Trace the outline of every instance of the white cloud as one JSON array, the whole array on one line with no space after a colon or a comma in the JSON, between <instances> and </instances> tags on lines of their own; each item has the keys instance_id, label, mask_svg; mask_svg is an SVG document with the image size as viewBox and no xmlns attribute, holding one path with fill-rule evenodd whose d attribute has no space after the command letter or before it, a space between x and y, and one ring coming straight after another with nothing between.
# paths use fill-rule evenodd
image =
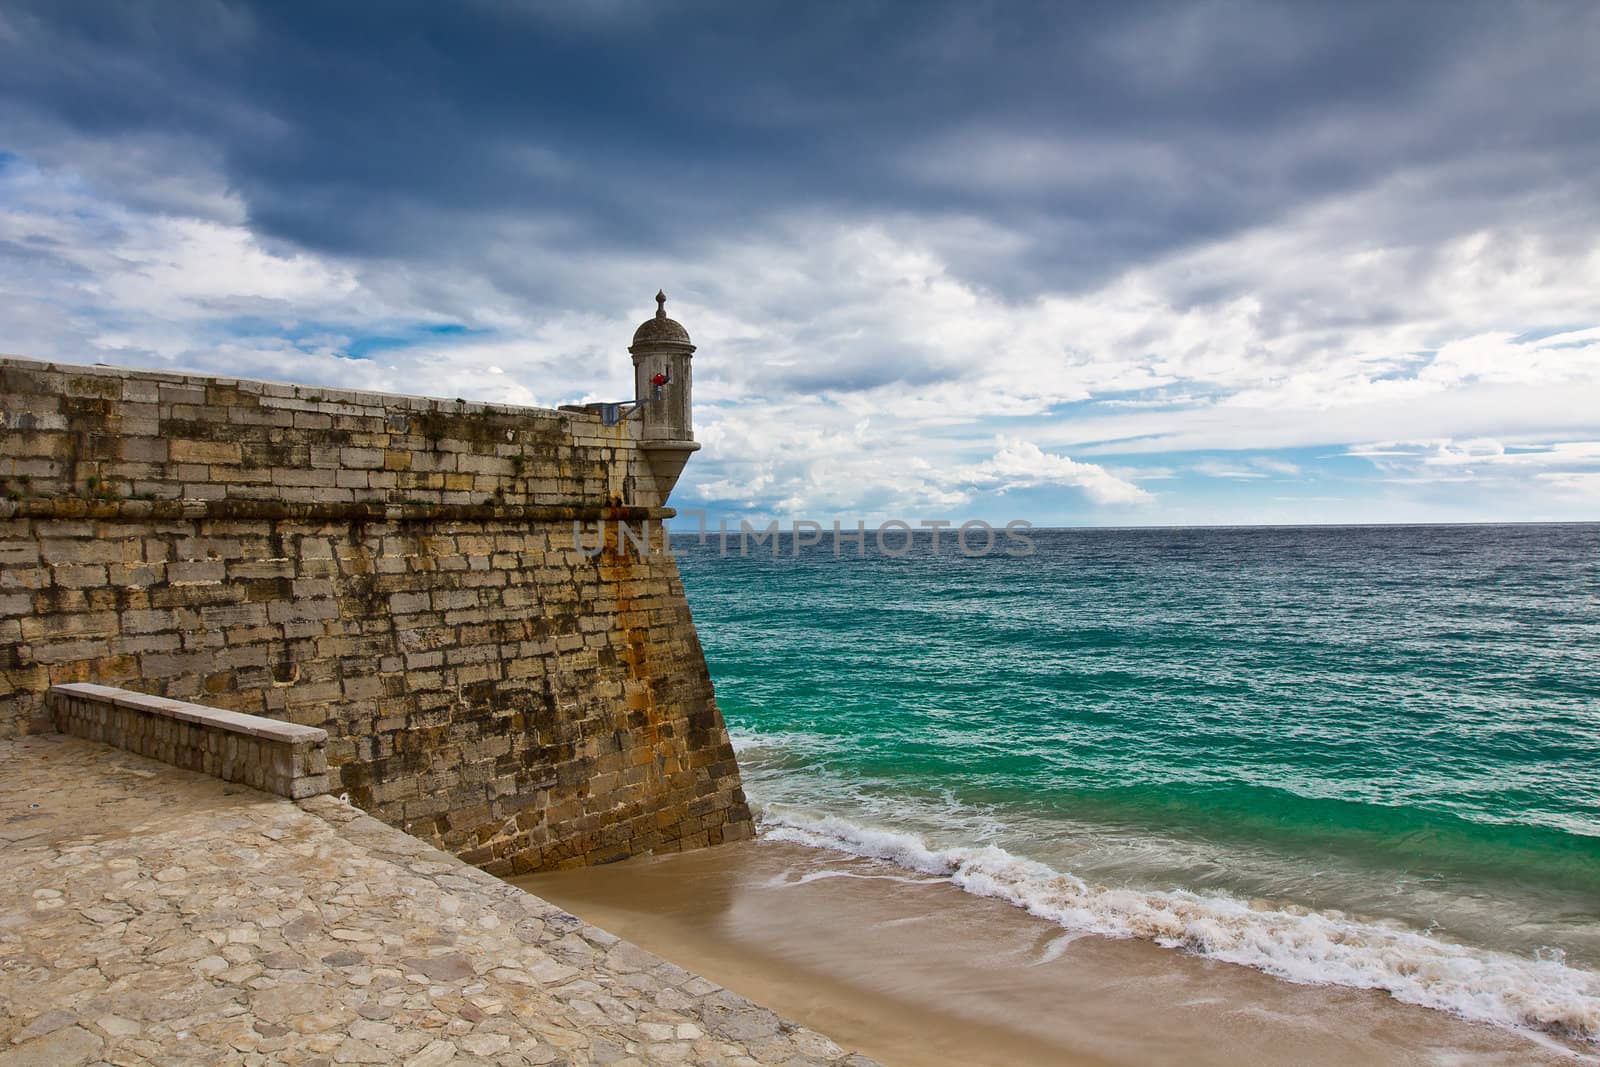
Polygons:
<instances>
[{"instance_id":1,"label":"white cloud","mask_svg":"<svg viewBox=\"0 0 1600 1067\"><path fill-rule=\"evenodd\" d=\"M1207 477L1229 479L1263 479L1269 476L1263 471L1247 469L1236 465L1214 461L1203 461L1194 465L1192 469Z\"/></svg>"},{"instance_id":2,"label":"white cloud","mask_svg":"<svg viewBox=\"0 0 1600 1067\"><path fill-rule=\"evenodd\" d=\"M1503 441L1489 437L1463 440L1389 441L1353 446L1346 454L1370 461L1386 480L1400 484L1473 486L1478 489L1522 498L1544 491L1568 500L1585 498L1600 470L1600 441Z\"/></svg>"},{"instance_id":3,"label":"white cloud","mask_svg":"<svg viewBox=\"0 0 1600 1067\"><path fill-rule=\"evenodd\" d=\"M1298 477L1305 473L1298 464L1268 456L1248 456L1225 462L1213 459L1203 460L1194 464L1192 470L1209 478L1239 479L1256 479Z\"/></svg>"},{"instance_id":4,"label":"white cloud","mask_svg":"<svg viewBox=\"0 0 1600 1067\"><path fill-rule=\"evenodd\" d=\"M1266 456L1258 456L1249 459L1252 466L1273 475L1281 477L1298 477L1305 473L1299 464Z\"/></svg>"},{"instance_id":5,"label":"white cloud","mask_svg":"<svg viewBox=\"0 0 1600 1067\"><path fill-rule=\"evenodd\" d=\"M1539 483L1565 500L1592 507L1600 503L1600 470L1587 472L1541 472L1535 476Z\"/></svg>"},{"instance_id":6,"label":"white cloud","mask_svg":"<svg viewBox=\"0 0 1600 1067\"><path fill-rule=\"evenodd\" d=\"M989 460L954 471L952 482L1006 492L1014 489L1044 486L1060 486L1081 489L1092 502L1109 505L1144 504L1154 500L1149 492L1095 464L1078 462L1064 455L1044 452L1036 443L1015 438L1002 437L996 440L997 450Z\"/></svg>"},{"instance_id":7,"label":"white cloud","mask_svg":"<svg viewBox=\"0 0 1600 1067\"><path fill-rule=\"evenodd\" d=\"M1569 441L1529 444L1506 443L1492 438L1466 440L1400 441L1380 442L1352 447L1348 455L1377 459L1402 459L1430 466L1452 467L1461 466L1538 467L1584 465L1600 466L1600 441Z\"/></svg>"}]
</instances>

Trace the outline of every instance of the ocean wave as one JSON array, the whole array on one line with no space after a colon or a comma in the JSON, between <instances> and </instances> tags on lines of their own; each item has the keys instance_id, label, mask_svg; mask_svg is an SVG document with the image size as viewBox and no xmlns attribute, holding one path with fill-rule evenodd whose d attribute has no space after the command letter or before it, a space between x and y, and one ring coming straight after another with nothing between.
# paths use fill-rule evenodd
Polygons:
<instances>
[{"instance_id":1,"label":"ocean wave","mask_svg":"<svg viewBox=\"0 0 1600 1067\"><path fill-rule=\"evenodd\" d=\"M1396 924L1359 920L1339 913L1249 901L1219 893L1165 892L1099 886L994 846L933 848L914 833L865 827L836 816L820 816L768 807L760 814L761 837L889 862L908 870L940 877L972 895L1002 900L1069 930L1122 938L1139 937L1221 961L1250 966L1288 981L1383 990L1398 1000L1445 1011L1476 1021L1600 1044L1600 974L1567 966L1557 952L1536 960L1451 943Z\"/></svg>"}]
</instances>

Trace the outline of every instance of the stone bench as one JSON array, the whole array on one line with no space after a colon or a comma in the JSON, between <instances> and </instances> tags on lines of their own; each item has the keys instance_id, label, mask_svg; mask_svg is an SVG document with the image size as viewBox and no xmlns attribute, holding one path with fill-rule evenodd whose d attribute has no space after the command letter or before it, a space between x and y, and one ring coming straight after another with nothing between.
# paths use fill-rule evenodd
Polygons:
<instances>
[{"instance_id":1,"label":"stone bench","mask_svg":"<svg viewBox=\"0 0 1600 1067\"><path fill-rule=\"evenodd\" d=\"M328 792L329 783L326 753L326 730L94 684L56 684L49 689L47 702L55 728L61 733L104 743L177 766L298 800Z\"/></svg>"}]
</instances>

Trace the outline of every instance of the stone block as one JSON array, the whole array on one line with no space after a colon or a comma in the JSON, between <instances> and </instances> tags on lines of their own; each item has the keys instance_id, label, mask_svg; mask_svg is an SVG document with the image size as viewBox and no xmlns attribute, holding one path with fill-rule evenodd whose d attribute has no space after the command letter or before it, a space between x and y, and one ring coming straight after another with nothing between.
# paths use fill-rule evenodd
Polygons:
<instances>
[{"instance_id":1,"label":"stone block","mask_svg":"<svg viewBox=\"0 0 1600 1067\"><path fill-rule=\"evenodd\" d=\"M171 461L179 463L237 465L241 459L241 447L238 442L218 441L184 440L180 439L168 442L168 457Z\"/></svg>"},{"instance_id":2,"label":"stone block","mask_svg":"<svg viewBox=\"0 0 1600 1067\"><path fill-rule=\"evenodd\" d=\"M341 449L340 460L343 467L353 469L383 469L385 465L384 460L384 451L380 449L346 447Z\"/></svg>"}]
</instances>

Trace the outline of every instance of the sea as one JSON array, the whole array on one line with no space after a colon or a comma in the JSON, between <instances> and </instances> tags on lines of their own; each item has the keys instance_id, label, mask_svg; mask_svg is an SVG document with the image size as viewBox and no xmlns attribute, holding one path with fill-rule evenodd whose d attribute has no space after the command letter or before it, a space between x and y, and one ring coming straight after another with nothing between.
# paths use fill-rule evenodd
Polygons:
<instances>
[{"instance_id":1,"label":"sea","mask_svg":"<svg viewBox=\"0 0 1600 1067\"><path fill-rule=\"evenodd\" d=\"M1288 981L1360 987L1497 1026L1538 1030L1583 1044L1600 1040L1600 525L1501 525L1033 530L1031 555L1001 537L989 553L965 555L949 534L893 535L889 550L790 537L754 545L675 535L680 569L762 837L883 861L1013 905L1075 934L1132 938L1258 969Z\"/></svg>"}]
</instances>

